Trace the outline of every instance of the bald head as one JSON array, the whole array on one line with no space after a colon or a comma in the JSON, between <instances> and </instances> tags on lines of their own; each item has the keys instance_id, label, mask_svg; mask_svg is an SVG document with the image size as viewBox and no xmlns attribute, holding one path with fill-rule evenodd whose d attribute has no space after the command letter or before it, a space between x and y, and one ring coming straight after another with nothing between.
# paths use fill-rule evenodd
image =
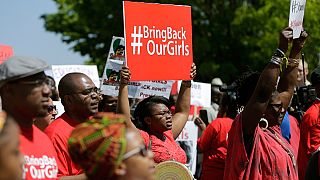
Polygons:
<instances>
[{"instance_id":1,"label":"bald head","mask_svg":"<svg viewBox=\"0 0 320 180\"><path fill-rule=\"evenodd\" d=\"M62 100L63 102L63 97L68 94L81 91L81 83L84 82L92 83L93 84L92 80L86 75L82 73L68 73L70 74L66 74L60 81L58 87L59 93Z\"/></svg>"}]
</instances>

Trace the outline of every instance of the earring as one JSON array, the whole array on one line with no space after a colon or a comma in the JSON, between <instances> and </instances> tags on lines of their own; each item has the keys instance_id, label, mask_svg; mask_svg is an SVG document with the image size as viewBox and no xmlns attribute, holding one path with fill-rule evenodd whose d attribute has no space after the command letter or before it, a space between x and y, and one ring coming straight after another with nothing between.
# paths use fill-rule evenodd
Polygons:
<instances>
[{"instance_id":1,"label":"earring","mask_svg":"<svg viewBox=\"0 0 320 180\"><path fill-rule=\"evenodd\" d=\"M260 125L260 122L264 122L265 123L265 127L261 127L259 124L259 126L263 131L267 131L266 130L268 127L268 122L265 118L261 118L259 122Z\"/></svg>"}]
</instances>

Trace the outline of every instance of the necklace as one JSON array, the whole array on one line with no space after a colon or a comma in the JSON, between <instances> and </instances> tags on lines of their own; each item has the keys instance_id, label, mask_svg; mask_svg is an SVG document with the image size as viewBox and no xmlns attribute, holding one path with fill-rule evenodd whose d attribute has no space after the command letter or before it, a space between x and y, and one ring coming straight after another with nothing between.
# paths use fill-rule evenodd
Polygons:
<instances>
[{"instance_id":1,"label":"necklace","mask_svg":"<svg viewBox=\"0 0 320 180\"><path fill-rule=\"evenodd\" d=\"M282 142L284 141L280 138L278 136L274 130L270 129L268 130L273 134L275 138L282 147L287 153L290 157L292 161L295 168L296 168L296 161L294 155L291 150L287 147L285 146L285 142Z\"/></svg>"}]
</instances>

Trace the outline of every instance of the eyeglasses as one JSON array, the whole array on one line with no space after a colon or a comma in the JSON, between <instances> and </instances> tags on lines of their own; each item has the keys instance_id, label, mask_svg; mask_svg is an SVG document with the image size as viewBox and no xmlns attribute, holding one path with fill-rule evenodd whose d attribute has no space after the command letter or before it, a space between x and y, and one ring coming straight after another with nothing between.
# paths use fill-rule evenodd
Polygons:
<instances>
[{"instance_id":1,"label":"eyeglasses","mask_svg":"<svg viewBox=\"0 0 320 180\"><path fill-rule=\"evenodd\" d=\"M138 147L128 152L123 155L123 160L125 160L137 154L142 155L140 156L146 157L148 154L148 150L144 147L146 146L140 146L142 147Z\"/></svg>"},{"instance_id":2,"label":"eyeglasses","mask_svg":"<svg viewBox=\"0 0 320 180\"><path fill-rule=\"evenodd\" d=\"M58 111L56 109L56 105L49 105L48 108L48 112L52 112L53 110Z\"/></svg>"},{"instance_id":3,"label":"eyeglasses","mask_svg":"<svg viewBox=\"0 0 320 180\"><path fill-rule=\"evenodd\" d=\"M53 86L53 83L50 79L46 78L44 79L40 79L33 81L15 81L19 84L32 85L34 85L38 87L43 85L47 85L51 87Z\"/></svg>"},{"instance_id":4,"label":"eyeglasses","mask_svg":"<svg viewBox=\"0 0 320 180\"><path fill-rule=\"evenodd\" d=\"M171 116L172 116L172 112L169 110L167 111L163 111L159 113L151 115L152 116L160 115L164 117Z\"/></svg>"},{"instance_id":5,"label":"eyeglasses","mask_svg":"<svg viewBox=\"0 0 320 180\"><path fill-rule=\"evenodd\" d=\"M84 90L80 92L75 92L71 94L78 94L89 95L93 95L91 94L95 93L99 95L101 94L101 90L100 89L96 87L91 87L93 88L89 88Z\"/></svg>"},{"instance_id":6,"label":"eyeglasses","mask_svg":"<svg viewBox=\"0 0 320 180\"><path fill-rule=\"evenodd\" d=\"M273 108L273 110L275 110L276 112L280 112L282 110L283 104L282 103L280 104L269 104L267 105Z\"/></svg>"}]
</instances>

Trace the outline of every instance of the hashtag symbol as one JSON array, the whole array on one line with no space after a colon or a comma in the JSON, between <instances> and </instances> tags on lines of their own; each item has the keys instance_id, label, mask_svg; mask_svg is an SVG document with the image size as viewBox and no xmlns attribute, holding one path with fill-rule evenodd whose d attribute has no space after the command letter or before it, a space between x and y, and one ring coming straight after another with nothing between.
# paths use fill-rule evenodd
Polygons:
<instances>
[{"instance_id":1,"label":"hashtag symbol","mask_svg":"<svg viewBox=\"0 0 320 180\"><path fill-rule=\"evenodd\" d=\"M140 50L142 45L141 40L141 39L143 36L143 34L141 34L141 26L138 26L138 33L137 32L137 28L135 25L134 27L134 33L131 34L132 39L133 37L133 42L131 42L131 45L133 49L133 54L136 54L136 47L137 49L137 54L140 54Z\"/></svg>"}]
</instances>

